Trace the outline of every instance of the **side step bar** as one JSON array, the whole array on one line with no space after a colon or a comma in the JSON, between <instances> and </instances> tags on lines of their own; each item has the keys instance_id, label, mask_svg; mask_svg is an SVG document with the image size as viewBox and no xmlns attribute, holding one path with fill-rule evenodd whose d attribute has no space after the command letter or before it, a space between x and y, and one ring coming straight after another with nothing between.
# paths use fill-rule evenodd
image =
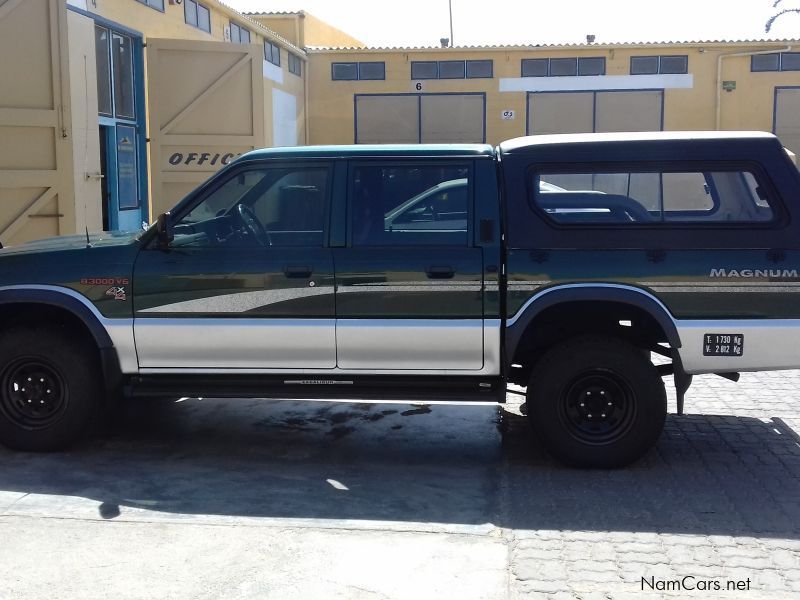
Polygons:
<instances>
[{"instance_id":1,"label":"side step bar","mask_svg":"<svg viewBox=\"0 0 800 600\"><path fill-rule=\"evenodd\" d=\"M501 402L505 400L505 382L499 378L473 377L395 377L370 376L348 377L326 377L302 375L177 375L144 375L131 377L125 382L124 392L127 397L195 397L313 399L427 401L468 401Z\"/></svg>"}]
</instances>

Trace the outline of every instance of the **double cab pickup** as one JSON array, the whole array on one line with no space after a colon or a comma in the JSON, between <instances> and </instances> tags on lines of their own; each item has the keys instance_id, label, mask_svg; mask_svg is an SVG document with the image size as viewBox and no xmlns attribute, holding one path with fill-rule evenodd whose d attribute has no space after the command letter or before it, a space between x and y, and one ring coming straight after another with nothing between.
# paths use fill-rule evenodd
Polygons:
<instances>
[{"instance_id":1,"label":"double cab pickup","mask_svg":"<svg viewBox=\"0 0 800 600\"><path fill-rule=\"evenodd\" d=\"M20 450L55 450L76 441L122 396L183 396L505 401L509 383L527 388L526 412L538 440L559 460L583 467L617 467L636 461L656 443L668 412L664 381L675 384L678 414L694 374L716 374L736 381L741 371L800 368L800 173L776 137L765 133L686 132L536 136L489 145L408 145L277 148L251 151L222 169L144 231L53 238L0 249L0 442Z\"/></svg>"}]
</instances>

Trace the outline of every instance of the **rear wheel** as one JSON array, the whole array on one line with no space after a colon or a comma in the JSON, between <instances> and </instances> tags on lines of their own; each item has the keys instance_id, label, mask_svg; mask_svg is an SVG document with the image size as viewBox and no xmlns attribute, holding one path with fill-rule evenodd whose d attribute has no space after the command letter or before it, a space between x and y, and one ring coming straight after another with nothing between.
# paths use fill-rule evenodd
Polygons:
<instances>
[{"instance_id":1,"label":"rear wheel","mask_svg":"<svg viewBox=\"0 0 800 600\"><path fill-rule=\"evenodd\" d=\"M644 455L656 442L662 431L666 415L666 395L663 383L654 366L635 346L615 338L600 336L583 336L566 341L546 353L533 369L528 387L527 412L531 424L548 451L566 464L583 467L610 468L627 465Z\"/></svg>"},{"instance_id":2,"label":"rear wheel","mask_svg":"<svg viewBox=\"0 0 800 600\"><path fill-rule=\"evenodd\" d=\"M79 439L86 431L97 415L100 404L101 380L96 351L87 344L75 341L64 331L55 331L51 329L22 327L4 332L0 335L0 443L14 449L44 451L60 449Z\"/></svg>"}]
</instances>

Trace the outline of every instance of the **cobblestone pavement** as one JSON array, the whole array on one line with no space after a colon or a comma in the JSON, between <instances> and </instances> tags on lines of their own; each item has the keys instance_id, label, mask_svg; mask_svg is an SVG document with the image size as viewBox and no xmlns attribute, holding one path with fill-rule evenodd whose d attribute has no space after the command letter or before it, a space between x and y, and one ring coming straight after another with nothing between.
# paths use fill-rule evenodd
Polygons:
<instances>
[{"instance_id":1,"label":"cobblestone pavement","mask_svg":"<svg viewBox=\"0 0 800 600\"><path fill-rule=\"evenodd\" d=\"M687 396L686 416L670 415L658 449L632 468L610 472L576 472L553 465L541 452L533 461L524 459L520 448L510 452L508 510L512 518L511 565L514 597L577 598L616 598L641 597L644 590L651 597L702 597L799 598L800 586L800 372L783 372L743 374L738 384L713 376L697 377ZM729 581L749 585L750 591L725 591ZM677 580L687 587L663 587ZM674 411L674 394L669 398Z\"/></svg>"},{"instance_id":2,"label":"cobblestone pavement","mask_svg":"<svg viewBox=\"0 0 800 600\"><path fill-rule=\"evenodd\" d=\"M800 596L800 372L744 374L739 384L711 376L697 377L687 397L687 416L671 415L657 449L631 468L613 471L584 471L566 468L547 457L530 435L517 400L504 407L192 400L137 406L117 422L117 434L61 454L37 455L0 451L0 598L242 598L309 599L437 598L469 599L679 597L780 599ZM728 582L749 587L749 591L725 591ZM675 580L692 589L676 589Z\"/></svg>"}]
</instances>

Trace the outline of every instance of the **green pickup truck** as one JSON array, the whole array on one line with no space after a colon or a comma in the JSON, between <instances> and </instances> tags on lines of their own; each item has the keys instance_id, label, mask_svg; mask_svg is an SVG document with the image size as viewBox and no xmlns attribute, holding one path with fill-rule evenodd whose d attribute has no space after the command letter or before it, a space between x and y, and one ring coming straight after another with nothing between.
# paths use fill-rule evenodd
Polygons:
<instances>
[{"instance_id":1,"label":"green pickup truck","mask_svg":"<svg viewBox=\"0 0 800 600\"><path fill-rule=\"evenodd\" d=\"M0 443L19 450L54 450L76 441L122 396L183 396L505 401L508 383L527 387L527 414L536 435L555 458L585 468L628 465L654 446L668 411L663 377L674 380L679 414L693 374L714 373L736 381L740 371L800 368L800 174L776 137L762 133L691 132L565 135L519 138L499 145L406 145L279 148L251 151L227 166L144 231L54 238L0 249Z\"/></svg>"}]
</instances>

